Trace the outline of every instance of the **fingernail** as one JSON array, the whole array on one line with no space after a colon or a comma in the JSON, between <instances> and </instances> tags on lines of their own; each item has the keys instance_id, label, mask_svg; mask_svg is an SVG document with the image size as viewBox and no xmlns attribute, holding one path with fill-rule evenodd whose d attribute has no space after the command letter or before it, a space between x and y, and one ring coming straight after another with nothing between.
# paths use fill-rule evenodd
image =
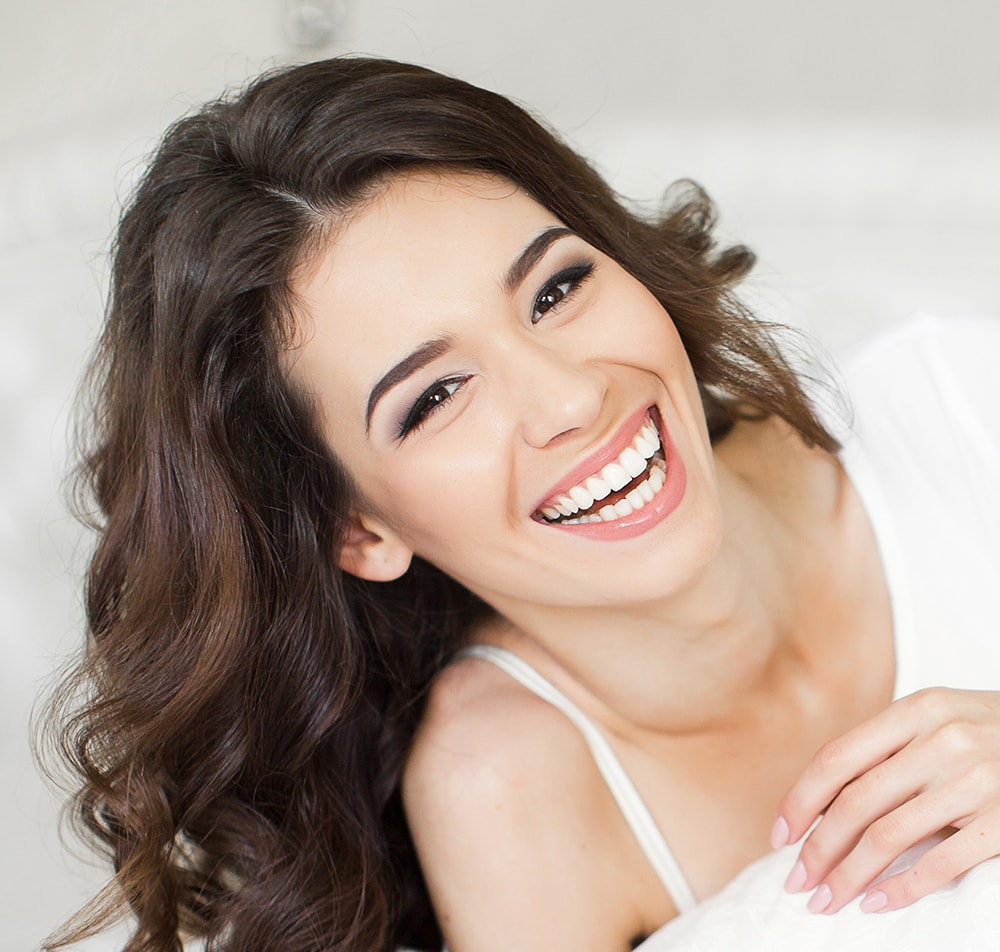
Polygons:
<instances>
[{"instance_id":1,"label":"fingernail","mask_svg":"<svg viewBox=\"0 0 1000 952\"><path fill-rule=\"evenodd\" d=\"M774 824L770 836L770 842L773 849L778 849L786 845L789 841L790 831L788 823L783 816L779 815Z\"/></svg>"},{"instance_id":2,"label":"fingernail","mask_svg":"<svg viewBox=\"0 0 1000 952\"><path fill-rule=\"evenodd\" d=\"M815 892L808 902L807 907L810 912L816 914L824 912L832 902L832 893L830 887L826 884L822 884Z\"/></svg>"},{"instance_id":3,"label":"fingernail","mask_svg":"<svg viewBox=\"0 0 1000 952\"><path fill-rule=\"evenodd\" d=\"M888 899L886 894L880 890L873 890L866 895L862 900L860 904L861 911L866 912L876 912L885 908L888 904Z\"/></svg>"},{"instance_id":4,"label":"fingernail","mask_svg":"<svg viewBox=\"0 0 1000 952\"><path fill-rule=\"evenodd\" d=\"M802 861L798 860L795 864L789 874L784 885L785 892L796 893L802 890L807 880L807 871Z\"/></svg>"}]
</instances>

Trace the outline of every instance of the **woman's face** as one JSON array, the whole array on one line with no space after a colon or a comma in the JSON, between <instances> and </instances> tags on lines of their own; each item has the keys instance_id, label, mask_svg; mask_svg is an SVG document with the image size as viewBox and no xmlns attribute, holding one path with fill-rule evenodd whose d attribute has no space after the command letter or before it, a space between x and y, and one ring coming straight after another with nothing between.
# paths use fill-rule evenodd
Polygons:
<instances>
[{"instance_id":1,"label":"woman's face","mask_svg":"<svg viewBox=\"0 0 1000 952\"><path fill-rule=\"evenodd\" d=\"M323 433L361 492L359 557L344 563L359 574L387 578L406 563L377 561L389 549L421 555L511 617L518 605L593 605L664 597L688 581L715 551L720 533L712 457L695 380L675 327L656 299L625 270L566 229L551 213L504 180L481 175L423 171L395 179L336 230L324 248L301 268L292 284L299 303L299 345L289 355L289 373L316 401Z\"/></svg>"}]
</instances>

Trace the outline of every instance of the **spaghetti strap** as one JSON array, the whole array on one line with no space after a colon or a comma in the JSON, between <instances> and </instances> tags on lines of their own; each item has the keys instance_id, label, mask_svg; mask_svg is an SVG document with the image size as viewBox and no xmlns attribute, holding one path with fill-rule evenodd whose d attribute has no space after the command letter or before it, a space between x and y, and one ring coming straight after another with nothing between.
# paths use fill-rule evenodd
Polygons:
<instances>
[{"instance_id":1,"label":"spaghetti strap","mask_svg":"<svg viewBox=\"0 0 1000 952\"><path fill-rule=\"evenodd\" d=\"M538 696L558 709L580 730L607 785L643 852L680 914L693 908L697 902L687 880L640 795L605 738L590 719L557 688L520 657L505 649L490 645L473 645L464 650L461 655L475 657L491 662Z\"/></svg>"}]
</instances>

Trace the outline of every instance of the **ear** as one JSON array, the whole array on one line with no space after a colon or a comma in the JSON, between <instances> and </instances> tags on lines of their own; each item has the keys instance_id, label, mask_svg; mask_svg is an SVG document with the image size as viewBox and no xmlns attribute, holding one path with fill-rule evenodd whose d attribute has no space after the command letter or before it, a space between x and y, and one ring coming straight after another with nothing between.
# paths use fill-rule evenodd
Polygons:
<instances>
[{"instance_id":1,"label":"ear","mask_svg":"<svg viewBox=\"0 0 1000 952\"><path fill-rule=\"evenodd\" d=\"M361 578L373 581L389 581L401 577L408 569L412 559L413 552L391 529L367 514L356 513L351 516L348 532L338 557L338 564L343 571Z\"/></svg>"}]
</instances>

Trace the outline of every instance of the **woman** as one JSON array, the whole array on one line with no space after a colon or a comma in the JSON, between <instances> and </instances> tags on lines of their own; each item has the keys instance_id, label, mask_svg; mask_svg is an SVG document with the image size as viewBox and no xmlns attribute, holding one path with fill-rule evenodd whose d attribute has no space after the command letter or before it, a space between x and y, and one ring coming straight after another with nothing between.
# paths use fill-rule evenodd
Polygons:
<instances>
[{"instance_id":1,"label":"woman","mask_svg":"<svg viewBox=\"0 0 1000 952\"><path fill-rule=\"evenodd\" d=\"M403 943L455 948L629 948L774 846L799 840L823 810L787 883L830 914L860 895L870 910L899 908L1000 851L997 694L936 690L890 705L897 673L890 596L871 523L837 455L838 442L767 334L729 294L754 261L746 248L715 251L709 202L690 186L657 223L629 213L585 163L506 99L412 66L348 58L281 71L177 124L166 136L118 229L108 322L95 368L96 428L84 469L102 515L87 591L91 641L73 686L88 692L65 743L83 779L77 815L114 857L121 894L138 920L132 949L176 949L178 931L207 936L217 949L376 949ZM961 828L902 875L868 886L906 848L949 824ZM117 911L111 898L71 939Z\"/></svg>"}]
</instances>

